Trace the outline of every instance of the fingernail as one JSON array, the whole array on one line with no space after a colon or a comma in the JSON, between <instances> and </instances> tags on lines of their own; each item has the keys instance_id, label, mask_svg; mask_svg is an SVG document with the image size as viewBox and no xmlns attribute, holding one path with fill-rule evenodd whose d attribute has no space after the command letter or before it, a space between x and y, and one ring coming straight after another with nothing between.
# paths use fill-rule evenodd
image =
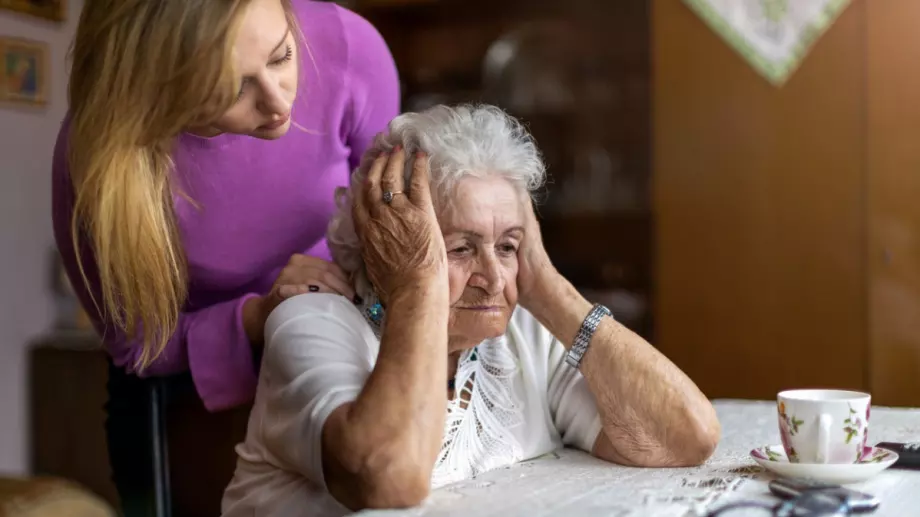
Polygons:
<instances>
[{"instance_id":1,"label":"fingernail","mask_svg":"<svg viewBox=\"0 0 920 517\"><path fill-rule=\"evenodd\" d=\"M393 153L398 152L402 150L402 146L401 144L397 144L393 149Z\"/></svg>"}]
</instances>

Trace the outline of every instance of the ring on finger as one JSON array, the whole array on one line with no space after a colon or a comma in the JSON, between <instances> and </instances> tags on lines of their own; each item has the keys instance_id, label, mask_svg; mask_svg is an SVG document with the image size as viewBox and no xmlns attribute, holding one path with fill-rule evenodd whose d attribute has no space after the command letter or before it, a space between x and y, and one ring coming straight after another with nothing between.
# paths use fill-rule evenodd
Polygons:
<instances>
[{"instance_id":1,"label":"ring on finger","mask_svg":"<svg viewBox=\"0 0 920 517\"><path fill-rule=\"evenodd\" d=\"M394 196L398 194L403 194L403 192L401 191L387 191L383 192L383 202L387 204L388 204L392 203L393 199Z\"/></svg>"}]
</instances>

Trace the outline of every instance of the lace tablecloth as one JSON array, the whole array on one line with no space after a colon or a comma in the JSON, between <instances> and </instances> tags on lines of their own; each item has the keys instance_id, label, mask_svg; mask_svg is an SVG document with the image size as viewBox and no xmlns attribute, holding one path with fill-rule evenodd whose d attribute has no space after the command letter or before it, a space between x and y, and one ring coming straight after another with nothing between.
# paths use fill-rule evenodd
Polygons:
<instances>
[{"instance_id":1,"label":"lace tablecloth","mask_svg":"<svg viewBox=\"0 0 920 517\"><path fill-rule=\"evenodd\" d=\"M458 483L436 491L422 507L401 511L361 512L362 517L525 517L562 516L595 517L693 517L738 498L771 500L766 484L772 478L749 457L749 450L755 447L780 443L774 403L724 400L715 403L722 424L723 438L713 458L701 467L676 469L641 469L613 466L576 451L566 450L508 468L486 473L473 480ZM883 504L872 516L920 516L920 470L888 469L865 483L850 486L879 496ZM872 408L869 444L885 441L905 442L920 440L920 409ZM770 513L740 510L729 513L731 517L762 516Z\"/></svg>"}]
</instances>

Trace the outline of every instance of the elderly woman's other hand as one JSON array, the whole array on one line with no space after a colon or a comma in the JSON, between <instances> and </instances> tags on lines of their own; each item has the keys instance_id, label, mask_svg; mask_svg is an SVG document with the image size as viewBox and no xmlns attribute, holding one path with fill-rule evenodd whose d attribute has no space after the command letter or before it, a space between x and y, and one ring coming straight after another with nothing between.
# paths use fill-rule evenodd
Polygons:
<instances>
[{"instance_id":1,"label":"elderly woman's other hand","mask_svg":"<svg viewBox=\"0 0 920 517\"><path fill-rule=\"evenodd\" d=\"M363 256L368 277L382 300L386 301L401 287L409 288L434 279L442 279L446 284L446 253L443 239L434 210L429 187L429 167L427 155L420 152L415 157L412 174L407 188L404 176L406 153L400 146L391 153L384 153L376 158L358 195L354 196L353 215L358 235L363 245Z\"/></svg>"},{"instance_id":2,"label":"elderly woman's other hand","mask_svg":"<svg viewBox=\"0 0 920 517\"><path fill-rule=\"evenodd\" d=\"M550 288L549 284L555 281L564 280L552 264L545 249L532 201L528 200L523 203L525 212L525 219L524 236L522 240L518 256L519 267L518 278L519 303L525 308L532 312L536 312L536 305L546 300Z\"/></svg>"},{"instance_id":3,"label":"elderly woman's other hand","mask_svg":"<svg viewBox=\"0 0 920 517\"><path fill-rule=\"evenodd\" d=\"M611 318L603 318L591 340L591 346L579 368L588 381L602 417L604 431L594 444L593 453L598 457L622 464L645 467L698 466L712 454L719 441L721 429L714 409L705 396L687 376L643 339ZM519 300L564 346L571 347L592 306L553 266L545 250L532 203L525 203L524 235L518 255L519 267L518 276Z\"/></svg>"}]
</instances>

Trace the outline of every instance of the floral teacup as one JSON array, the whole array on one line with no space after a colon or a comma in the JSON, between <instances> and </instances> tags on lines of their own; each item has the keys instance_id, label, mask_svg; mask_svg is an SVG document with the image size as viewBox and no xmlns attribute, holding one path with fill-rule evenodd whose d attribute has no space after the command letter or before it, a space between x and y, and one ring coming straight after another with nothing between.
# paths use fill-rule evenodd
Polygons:
<instances>
[{"instance_id":1,"label":"floral teacup","mask_svg":"<svg viewBox=\"0 0 920 517\"><path fill-rule=\"evenodd\" d=\"M853 391L810 389L782 391L778 395L778 412L780 433L785 451L790 462L795 463L848 464L860 462L867 442L871 399L870 394Z\"/></svg>"}]
</instances>

